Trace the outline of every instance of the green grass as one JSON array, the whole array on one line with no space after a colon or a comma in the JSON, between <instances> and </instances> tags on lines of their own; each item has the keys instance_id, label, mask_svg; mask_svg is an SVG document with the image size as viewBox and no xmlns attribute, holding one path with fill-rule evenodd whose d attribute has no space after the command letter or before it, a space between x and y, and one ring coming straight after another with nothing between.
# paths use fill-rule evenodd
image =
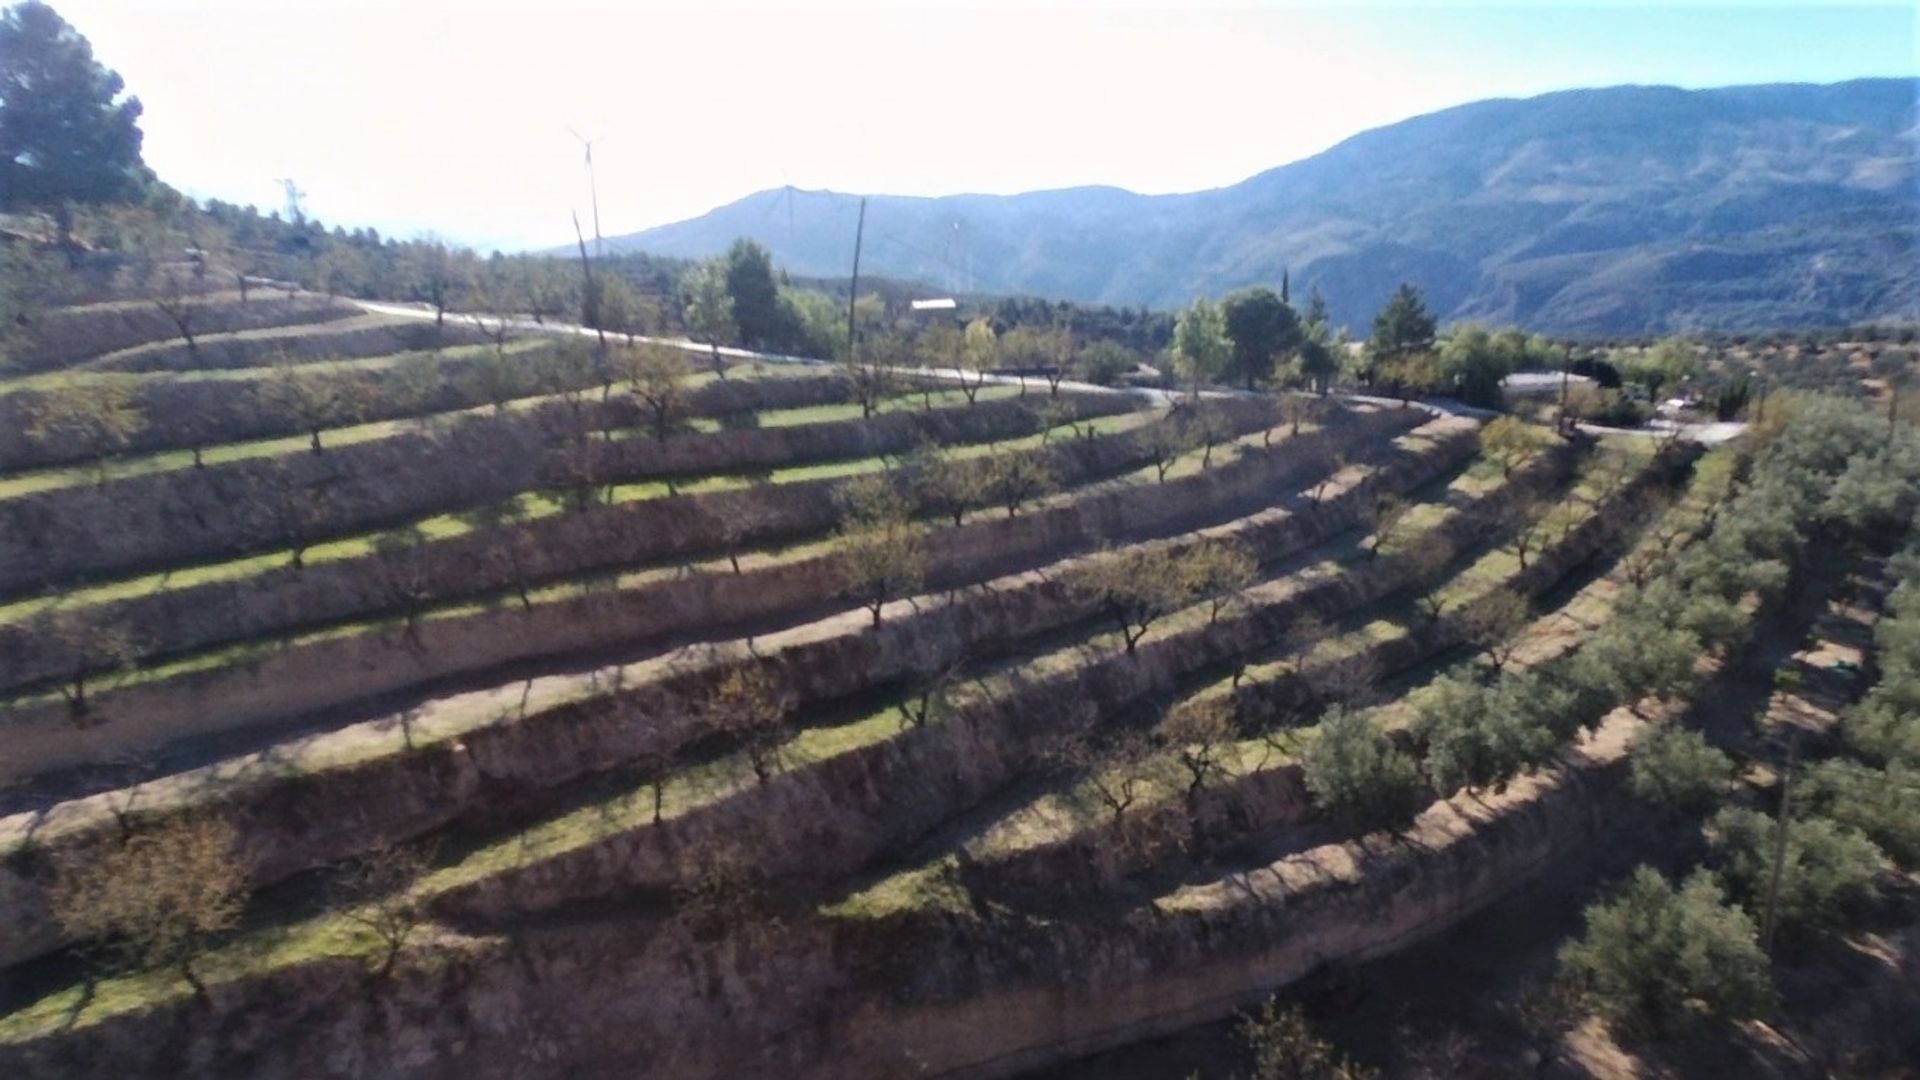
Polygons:
<instances>
[{"instance_id":1,"label":"green grass","mask_svg":"<svg viewBox=\"0 0 1920 1080\"><path fill-rule=\"evenodd\" d=\"M100 691L110 691L238 664L314 643L381 631L399 625L399 617L390 615L348 622L292 635L258 638L203 650L172 660L142 667L96 681ZM56 603L94 603L220 580L237 580L287 563L291 553L282 551L83 589L58 597L31 598L0 607L0 622L24 619ZM383 539L406 537L415 527L430 539L458 536L474 529L464 515L448 514L426 519L407 527L341 539L308 549L304 559L310 566L370 554ZM630 588L668 578L686 563L673 559L634 570L590 573L530 590L529 597L536 604L571 599L605 587ZM770 476L771 483L785 483L878 471L886 467L888 459L877 457L776 470ZM421 622L465 617L520 602L513 592L497 592L478 598L434 606L418 615ZM564 512L564 497L546 491L516 496L524 520ZM832 548L833 540L782 547L750 563L743 554L743 567L797 559ZM751 477L721 475L681 485L682 493L750 487ZM666 497L668 488L663 481L617 487L614 502ZM0 699L0 706L33 706L56 701L57 691L43 690ZM965 449L1037 443L1038 435ZM730 569L724 559L711 559L699 564L711 570Z\"/></svg>"}]
</instances>

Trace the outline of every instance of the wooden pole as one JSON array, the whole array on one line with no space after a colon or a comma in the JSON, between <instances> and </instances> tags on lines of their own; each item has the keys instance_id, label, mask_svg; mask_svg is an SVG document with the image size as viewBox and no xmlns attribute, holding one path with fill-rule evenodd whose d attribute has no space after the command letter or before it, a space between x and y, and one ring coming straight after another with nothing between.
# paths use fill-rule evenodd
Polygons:
<instances>
[{"instance_id":1,"label":"wooden pole","mask_svg":"<svg viewBox=\"0 0 1920 1080\"><path fill-rule=\"evenodd\" d=\"M863 195L860 201L856 232L856 241L853 258L847 320L849 340L848 353L849 367L855 364L856 346L855 306L858 294L859 268L864 228L864 218L867 200Z\"/></svg>"},{"instance_id":2,"label":"wooden pole","mask_svg":"<svg viewBox=\"0 0 1920 1080\"><path fill-rule=\"evenodd\" d=\"M1771 957L1777 924L1779 893L1783 882L1790 821L1792 788L1797 756L1798 730L1790 734L1787 758L1775 830L1770 879L1764 904L1762 926L1762 941L1765 952Z\"/></svg>"}]
</instances>

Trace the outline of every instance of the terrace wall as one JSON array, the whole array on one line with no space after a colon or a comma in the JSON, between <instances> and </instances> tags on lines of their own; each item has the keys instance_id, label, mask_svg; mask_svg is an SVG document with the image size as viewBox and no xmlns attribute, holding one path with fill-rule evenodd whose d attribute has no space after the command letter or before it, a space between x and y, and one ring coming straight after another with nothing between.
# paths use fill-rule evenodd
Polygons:
<instances>
[{"instance_id":1,"label":"terrace wall","mask_svg":"<svg viewBox=\"0 0 1920 1080\"><path fill-rule=\"evenodd\" d=\"M1618 712L1558 771L1531 776L1481 805L1439 804L1422 817L1418 844L1397 844L1383 855L1349 844L1319 849L1304 863L1208 889L1192 905L1171 911L1034 923L933 913L878 921L803 919L753 941L709 938L672 923L637 930L632 919L582 920L526 933L489 949L401 969L394 980L372 981L355 961L325 960L284 967L241 984L214 987L210 1005L184 1001L0 1048L0 1064L21 1078L103 1069L130 1076L244 1066L261 1078L351 1076L389 1070L424 1076L485 1077L541 1072L841 1080L900 1075L996 1078L1231 1014L1330 961L1354 962L1390 953L1443 931L1553 866L1561 856L1634 819L1623 791L1626 743L1642 721Z\"/></svg>"},{"instance_id":2,"label":"terrace wall","mask_svg":"<svg viewBox=\"0 0 1920 1080\"><path fill-rule=\"evenodd\" d=\"M37 372L74 366L109 353L156 341L165 341L179 336L176 324L152 303L122 302L108 306L52 309L35 318L23 344L11 358L18 371ZM345 319L360 314L359 307L307 293L293 298L260 294L243 303L237 297L212 299L196 303L193 327L196 337L258 328Z\"/></svg>"},{"instance_id":3,"label":"terrace wall","mask_svg":"<svg viewBox=\"0 0 1920 1080\"><path fill-rule=\"evenodd\" d=\"M980 895L1016 894L1024 905L1055 903L1070 905L1087 894L1110 888L1115 878L1172 860L1200 860L1254 837L1270 840L1306 825L1315 817L1300 765L1291 763L1256 770L1202 789L1191 801L1175 800L1131 813L1120 828L1105 822L1075 832L1071 837L1005 854L961 861L961 877ZM1682 447L1623 488L1561 540L1542 551L1500 585L1531 597L1550 590L1579 566L1595 558L1615 554L1628 539L1647 490L1670 482L1697 453L1697 447ZM1402 637L1374 645L1367 652L1380 671L1401 671L1461 642L1464 611L1458 607L1439 621L1423 621ZM1235 693L1239 715L1259 718L1291 713L1310 704L1310 691L1302 679L1290 675L1242 685ZM1330 826L1301 834L1302 843L1324 842Z\"/></svg>"},{"instance_id":4,"label":"terrace wall","mask_svg":"<svg viewBox=\"0 0 1920 1080\"><path fill-rule=\"evenodd\" d=\"M1037 415L1017 401L994 401L968 409L889 413L870 420L687 434L666 439L630 438L571 448L559 405L527 417L474 416L464 422L311 453L294 453L43 491L0 501L0 592L284 547L290 532L279 510L290 502L319 506L314 536L350 533L439 512L498 501L518 492L592 479L596 485L732 470L747 472L807 461L867 456L909 448L922 438L998 438L1034 431ZM770 408L816 404L844 393L825 379L760 380L754 390L715 390L704 394L702 404L753 399ZM1119 395L1091 395L1079 400L1087 414L1124 411L1136 403Z\"/></svg>"},{"instance_id":5,"label":"terrace wall","mask_svg":"<svg viewBox=\"0 0 1920 1080\"><path fill-rule=\"evenodd\" d=\"M143 655L161 655L385 613L401 617L428 604L491 595L572 575L721 552L728 544L757 545L828 531L837 521L840 479L824 479L609 505L487 528L460 536L296 569L289 564L236 579L155 591L87 608L83 615L94 625L115 627L137 643ZM894 415L867 422L886 443L897 443L905 430L938 432L941 438L973 441L1027 434L1040 425L1032 414L1002 402L971 409ZM0 689L68 676L72 661L71 647L30 620L0 626ZM1062 444L1059 455L1066 481L1109 473L1133 460L1131 439L1116 437ZM445 634L434 620L407 630L407 645L415 651L430 648L424 636ZM748 441L789 428L719 434L713 439ZM1097 413L1114 404L1106 399L1082 400ZM857 430L862 421L839 424Z\"/></svg>"},{"instance_id":6,"label":"terrace wall","mask_svg":"<svg viewBox=\"0 0 1920 1080\"><path fill-rule=\"evenodd\" d=\"M949 718L778 776L655 826L637 827L577 849L494 873L436 898L436 910L450 918L498 922L572 903L617 897L632 891L675 887L699 863L685 854L746 838L762 872L777 877L833 878L852 871L886 848L917 836L1034 768L1047 736L1089 716L1110 715L1154 693L1169 692L1187 675L1272 640L1304 610L1362 604L1394 588L1405 571L1389 557L1272 603L1177 633L1147 635L1132 654L1108 654L1068 671L1036 677ZM1399 476L1384 476L1331 497L1322 512L1292 517L1240 535L1268 558L1299 549L1356 521L1369 491L1415 484L1433 461L1416 457L1394 463ZM959 654L953 642L930 636L946 628L917 621L873 638L874 652L817 660L792 658L785 670L813 671L824 662L857 663L886 675L938 664ZM1033 589L1055 613L1032 607L1021 618L1040 626L1066 625L1094 614L1086 603L1062 588ZM1462 545L1500 508L1496 496L1437 532L1426 543Z\"/></svg>"},{"instance_id":7,"label":"terrace wall","mask_svg":"<svg viewBox=\"0 0 1920 1080\"><path fill-rule=\"evenodd\" d=\"M377 722L391 748L321 770L276 751L208 770L205 777L245 839L247 858L261 884L344 856L377 842L415 835L463 817L503 813L569 779L674 751L705 733L692 708L728 670L724 662L684 666L669 656L653 666L662 675L594 696L528 714L503 701L498 716L450 738L415 745L403 741L394 721ZM1118 487L1020 518L983 521L942 532L931 583L973 581L1011 559L1036 559L1064 545L1083 546L1106 534L1133 537L1182 531L1202 515L1254 498L1273 502L1273 489L1300 483L1311 452L1249 457L1161 485ZM883 684L966 646L978 649L1022 639L1052 624L1086 617L1086 607L1045 582L1014 592L965 592L950 606L891 617L877 634L861 630L861 615L843 632L780 649L781 668L801 700L828 700ZM116 841L122 812L140 820L172 811L134 789L77 800L36 816L28 843L0 865L0 966L59 945L43 899L55 852ZM78 730L55 716L10 734L9 749L39 754L30 761L105 761L137 753L155 723L161 740L206 730L232 704L186 691L129 709L140 721ZM670 625L699 611L740 610L786 596L819 598L829 569L814 561L763 579L752 574L689 579L683 594L551 621L513 638L519 643L629 614ZM1474 424L1442 419L1420 429L1432 437L1421 451L1401 451L1377 483L1404 488L1441 473L1472 454ZM1329 510L1307 524L1282 513L1264 547L1305 544L1350 518L1350 508ZM1417 414L1388 410L1357 415L1351 433L1376 437L1405 426ZM338 664L303 664L310 680L340 679ZM502 612L503 632L526 626ZM365 691L365 673L355 672L350 685ZM244 703L251 681L234 695Z\"/></svg>"}]
</instances>

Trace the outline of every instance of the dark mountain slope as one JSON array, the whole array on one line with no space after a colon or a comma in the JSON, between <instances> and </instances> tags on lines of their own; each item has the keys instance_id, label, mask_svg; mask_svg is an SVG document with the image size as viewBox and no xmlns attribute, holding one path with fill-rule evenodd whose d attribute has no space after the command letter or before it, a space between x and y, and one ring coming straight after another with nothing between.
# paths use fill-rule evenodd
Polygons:
<instances>
[{"instance_id":1,"label":"dark mountain slope","mask_svg":"<svg viewBox=\"0 0 1920 1080\"><path fill-rule=\"evenodd\" d=\"M1779 85L1688 91L1663 87L1618 87L1468 104L1356 135L1321 154L1213 191L1152 197L1096 186L1007 196L875 197L869 203L865 268L954 289L1169 307L1251 282L1275 282L1286 266L1299 293L1318 283L1339 320L1360 326L1399 280L1414 280L1444 314L1564 331L1634 332L1689 328L1816 325L1920 315L1920 190L1916 185L1915 81L1879 78L1825 86ZM851 255L856 199L841 194L782 190L760 192L698 218L619 238L611 243L668 255L712 255L740 234L757 237L797 273L843 276Z\"/></svg>"}]
</instances>

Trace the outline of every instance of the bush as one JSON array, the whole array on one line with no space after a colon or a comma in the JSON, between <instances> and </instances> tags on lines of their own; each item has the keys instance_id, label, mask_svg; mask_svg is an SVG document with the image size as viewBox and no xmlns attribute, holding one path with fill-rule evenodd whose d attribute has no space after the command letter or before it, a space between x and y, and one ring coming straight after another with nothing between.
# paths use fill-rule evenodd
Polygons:
<instances>
[{"instance_id":1,"label":"bush","mask_svg":"<svg viewBox=\"0 0 1920 1080\"><path fill-rule=\"evenodd\" d=\"M1357 830L1400 829L1411 823L1416 813L1420 786L1418 767L1410 757L1398 749L1366 715L1336 707L1328 711L1319 726L1319 732L1302 754L1303 778L1317 808Z\"/></svg>"},{"instance_id":2,"label":"bush","mask_svg":"<svg viewBox=\"0 0 1920 1080\"><path fill-rule=\"evenodd\" d=\"M1708 745L1701 733L1669 727L1653 727L1642 733L1633 746L1630 787L1636 796L1676 815L1693 815L1712 809L1724 796L1736 765L1730 756Z\"/></svg>"},{"instance_id":3,"label":"bush","mask_svg":"<svg viewBox=\"0 0 1920 1080\"><path fill-rule=\"evenodd\" d=\"M1615 899L1587 907L1585 935L1562 950L1561 962L1567 974L1602 1014L1630 1029L1657 1034L1670 1032L1703 1015L1740 1018L1758 1015L1770 1006L1771 994L1766 958L1760 949L1753 920L1739 907L1728 904L1717 881L1706 871L1695 872L1676 890L1658 871L1642 865Z\"/></svg>"},{"instance_id":4,"label":"bush","mask_svg":"<svg viewBox=\"0 0 1920 1080\"><path fill-rule=\"evenodd\" d=\"M1810 817L1793 822L1787 836L1785 866L1780 878L1776 915L1779 925L1833 927L1844 923L1849 912L1873 899L1883 854L1871 841L1824 818ZM1714 817L1711 830L1715 864L1733 896L1757 917L1764 918L1765 898L1773 876L1776 822L1772 817L1744 807L1727 807Z\"/></svg>"},{"instance_id":5,"label":"bush","mask_svg":"<svg viewBox=\"0 0 1920 1080\"><path fill-rule=\"evenodd\" d=\"M1808 777L1803 804L1810 813L1817 813L1863 834L1904 869L1920 868L1920 768L1896 763L1880 771L1853 762L1831 761L1818 766Z\"/></svg>"},{"instance_id":6,"label":"bush","mask_svg":"<svg viewBox=\"0 0 1920 1080\"><path fill-rule=\"evenodd\" d=\"M1417 712L1416 729L1427 745L1425 767L1436 792L1446 795L1465 787L1470 792L1487 786L1499 790L1516 775L1542 757L1553 744L1553 735L1526 711L1500 700L1496 692L1476 684L1469 676L1451 674L1437 681Z\"/></svg>"},{"instance_id":7,"label":"bush","mask_svg":"<svg viewBox=\"0 0 1920 1080\"><path fill-rule=\"evenodd\" d=\"M1252 1080L1363 1080L1373 1074L1343 1057L1331 1044L1319 1037L1298 1008L1282 1008L1277 999L1269 999L1258 1014L1243 1016L1239 1028L1253 1059Z\"/></svg>"}]
</instances>

